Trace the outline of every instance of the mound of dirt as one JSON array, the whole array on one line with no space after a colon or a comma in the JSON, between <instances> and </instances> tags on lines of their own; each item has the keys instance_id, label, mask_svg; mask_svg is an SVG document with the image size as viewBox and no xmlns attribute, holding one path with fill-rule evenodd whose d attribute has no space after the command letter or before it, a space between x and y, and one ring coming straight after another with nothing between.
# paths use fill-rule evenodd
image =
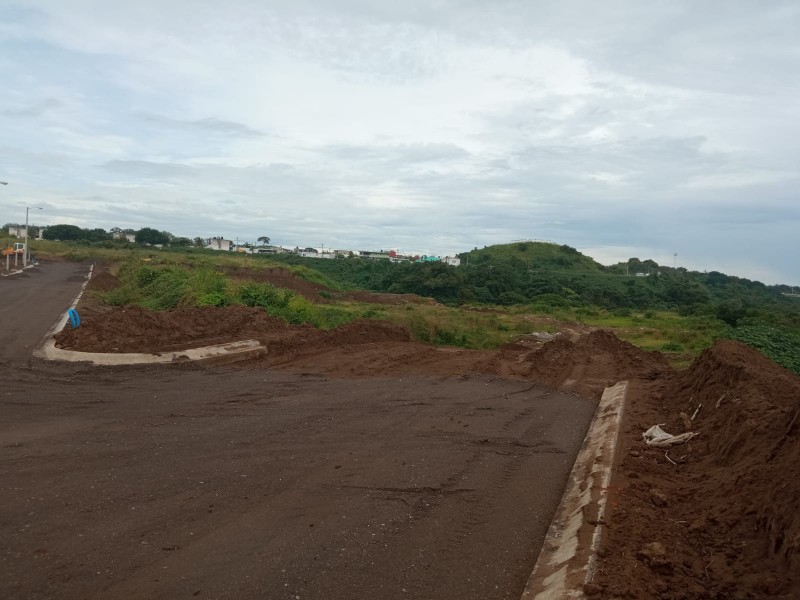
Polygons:
<instances>
[{"instance_id":1,"label":"mound of dirt","mask_svg":"<svg viewBox=\"0 0 800 600\"><path fill-rule=\"evenodd\" d=\"M654 379L672 372L663 355L657 352L648 352L618 338L609 330L595 330L584 335L560 336L531 351L518 342L506 345L489 364L489 369L497 375L522 377L598 399L605 388L622 380Z\"/></svg>"},{"instance_id":2,"label":"mound of dirt","mask_svg":"<svg viewBox=\"0 0 800 600\"><path fill-rule=\"evenodd\" d=\"M745 345L732 341L720 341L700 355L688 370L639 390L629 399L622 458L613 482L612 507L605 548L596 580L602 590L601 597L672 598L800 598L800 379ZM669 433L682 433L688 426L699 435L688 443L665 450L646 446L639 437L646 428L660 422ZM664 556L653 562L642 549L657 542L664 548ZM702 404L694 421L689 420Z\"/></svg>"},{"instance_id":3,"label":"mound of dirt","mask_svg":"<svg viewBox=\"0 0 800 600\"><path fill-rule=\"evenodd\" d=\"M319 294L324 291L332 294L337 291L322 285L310 282L295 275L288 269L283 268L261 269L254 269L243 267L234 267L225 271L231 278L269 283L277 287L289 289L315 303L327 303L331 301Z\"/></svg>"},{"instance_id":4,"label":"mound of dirt","mask_svg":"<svg viewBox=\"0 0 800 600\"><path fill-rule=\"evenodd\" d=\"M86 289L90 291L101 292L107 292L117 288L120 284L119 279L115 276L106 271L101 271L96 273L89 281Z\"/></svg>"},{"instance_id":5,"label":"mound of dirt","mask_svg":"<svg viewBox=\"0 0 800 600\"><path fill-rule=\"evenodd\" d=\"M407 329L384 321L363 319L351 322L331 330L322 330L306 328L289 332L285 335L274 337L266 341L268 352L265 362L271 365L297 363L300 368L312 367L316 366L318 371L323 371L322 364L315 358L330 352L339 352L348 347L357 347L360 351L363 344L378 344L407 343L411 341L411 336ZM335 367L338 361L334 361Z\"/></svg>"},{"instance_id":6,"label":"mound of dirt","mask_svg":"<svg viewBox=\"0 0 800 600\"><path fill-rule=\"evenodd\" d=\"M223 308L211 307L176 309L169 311L151 311L137 307L126 307L95 315L75 330L67 329L56 335L56 345L61 348L90 352L136 352L153 353L190 348L237 340L257 338L285 330L289 327L281 320L271 317L262 309L236 306Z\"/></svg>"},{"instance_id":7,"label":"mound of dirt","mask_svg":"<svg viewBox=\"0 0 800 600\"><path fill-rule=\"evenodd\" d=\"M401 294L379 293L364 291L353 291L338 295L337 298L366 303L390 305L403 305L414 304L433 305L437 304L434 299L413 294Z\"/></svg>"}]
</instances>

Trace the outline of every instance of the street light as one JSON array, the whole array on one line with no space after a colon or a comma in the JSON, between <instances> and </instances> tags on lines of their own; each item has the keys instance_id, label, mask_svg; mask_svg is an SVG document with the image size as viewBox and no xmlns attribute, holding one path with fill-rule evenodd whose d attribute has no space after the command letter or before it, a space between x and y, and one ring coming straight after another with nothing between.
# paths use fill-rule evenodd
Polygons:
<instances>
[{"instance_id":1,"label":"street light","mask_svg":"<svg viewBox=\"0 0 800 600\"><path fill-rule=\"evenodd\" d=\"M28 238L28 224L29 210L34 209L43 210L42 207L26 207L25 235L25 243L23 259L23 267L27 266L28 261L30 256Z\"/></svg>"}]
</instances>

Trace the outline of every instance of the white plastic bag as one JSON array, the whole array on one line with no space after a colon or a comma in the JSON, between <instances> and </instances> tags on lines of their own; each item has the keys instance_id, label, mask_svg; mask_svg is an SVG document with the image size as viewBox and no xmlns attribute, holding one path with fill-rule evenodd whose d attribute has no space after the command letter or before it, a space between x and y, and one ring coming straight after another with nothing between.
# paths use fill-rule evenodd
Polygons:
<instances>
[{"instance_id":1,"label":"white plastic bag","mask_svg":"<svg viewBox=\"0 0 800 600\"><path fill-rule=\"evenodd\" d=\"M661 424L653 426L643 433L642 436L647 445L658 447L666 447L683 443L698 435L696 432L688 432L677 435L670 434L661 428Z\"/></svg>"}]
</instances>

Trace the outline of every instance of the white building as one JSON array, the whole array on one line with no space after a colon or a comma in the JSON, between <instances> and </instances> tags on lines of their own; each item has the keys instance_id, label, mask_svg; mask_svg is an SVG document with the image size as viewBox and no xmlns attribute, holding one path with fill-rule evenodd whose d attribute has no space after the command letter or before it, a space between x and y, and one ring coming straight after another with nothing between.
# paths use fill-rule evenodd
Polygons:
<instances>
[{"instance_id":1,"label":"white building","mask_svg":"<svg viewBox=\"0 0 800 600\"><path fill-rule=\"evenodd\" d=\"M8 230L9 235L18 238L25 238L27 234L26 227L9 227Z\"/></svg>"},{"instance_id":2,"label":"white building","mask_svg":"<svg viewBox=\"0 0 800 600\"><path fill-rule=\"evenodd\" d=\"M232 240L227 240L220 237L212 237L207 240L206 248L208 249L226 251L231 251L234 245Z\"/></svg>"},{"instance_id":3,"label":"white building","mask_svg":"<svg viewBox=\"0 0 800 600\"><path fill-rule=\"evenodd\" d=\"M460 258L456 257L446 256L441 259L441 261L451 266L460 266L461 262Z\"/></svg>"}]
</instances>

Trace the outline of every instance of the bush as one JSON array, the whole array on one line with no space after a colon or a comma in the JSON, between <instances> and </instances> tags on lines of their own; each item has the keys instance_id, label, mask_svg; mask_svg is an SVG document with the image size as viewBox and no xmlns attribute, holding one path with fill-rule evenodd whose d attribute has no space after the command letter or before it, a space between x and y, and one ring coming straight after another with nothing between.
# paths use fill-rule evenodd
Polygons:
<instances>
[{"instance_id":1,"label":"bush","mask_svg":"<svg viewBox=\"0 0 800 600\"><path fill-rule=\"evenodd\" d=\"M226 306L229 304L229 300L227 296L220 292L213 291L202 295L196 301L197 306Z\"/></svg>"},{"instance_id":2,"label":"bush","mask_svg":"<svg viewBox=\"0 0 800 600\"><path fill-rule=\"evenodd\" d=\"M752 319L743 319L738 327L732 329L729 334L730 338L743 342L758 350L780 365L800 375L800 333L778 328Z\"/></svg>"},{"instance_id":3,"label":"bush","mask_svg":"<svg viewBox=\"0 0 800 600\"><path fill-rule=\"evenodd\" d=\"M681 352L685 349L680 343L674 342L667 342L662 346L661 350L665 352Z\"/></svg>"}]
</instances>

